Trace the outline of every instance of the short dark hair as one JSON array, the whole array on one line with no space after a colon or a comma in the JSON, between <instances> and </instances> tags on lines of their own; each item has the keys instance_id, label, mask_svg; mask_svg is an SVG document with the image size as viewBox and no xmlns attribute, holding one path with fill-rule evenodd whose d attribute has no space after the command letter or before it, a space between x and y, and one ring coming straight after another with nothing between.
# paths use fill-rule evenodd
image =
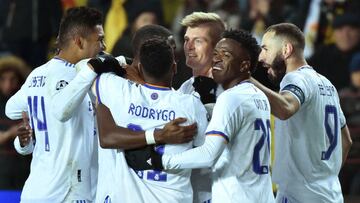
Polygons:
<instances>
[{"instance_id":1,"label":"short dark hair","mask_svg":"<svg viewBox=\"0 0 360 203\"><path fill-rule=\"evenodd\" d=\"M242 47L246 50L250 57L250 61L251 65L250 69L251 73L255 72L258 61L258 59L261 49L256 40L250 33L244 30L227 30L223 32L222 37L232 39L236 41L241 44Z\"/></svg>"},{"instance_id":2,"label":"short dark hair","mask_svg":"<svg viewBox=\"0 0 360 203\"><path fill-rule=\"evenodd\" d=\"M303 32L295 25L290 23L279 23L281 24L276 24L271 26L266 29L265 33L270 32L274 32L275 36L277 36L283 38L288 39L294 47L296 52L303 52L305 45L305 41Z\"/></svg>"},{"instance_id":3,"label":"short dark hair","mask_svg":"<svg viewBox=\"0 0 360 203\"><path fill-rule=\"evenodd\" d=\"M151 25L147 25L142 27L138 30L136 32L132 40L132 44L133 52L134 57L139 56L139 53L141 45L147 40L151 39L155 37L165 39L169 39L167 38L173 34L166 28L160 25L157 25L153 24Z\"/></svg>"},{"instance_id":4,"label":"short dark hair","mask_svg":"<svg viewBox=\"0 0 360 203\"><path fill-rule=\"evenodd\" d=\"M169 71L174 61L174 57L173 50L170 44L164 39L155 37L151 39L147 40L141 45L140 52L140 61L143 66L144 71L150 76L156 79L162 79Z\"/></svg>"},{"instance_id":5,"label":"short dark hair","mask_svg":"<svg viewBox=\"0 0 360 203\"><path fill-rule=\"evenodd\" d=\"M85 37L92 33L95 26L103 24L103 16L101 12L93 8L85 7L75 7L67 10L61 21L58 36L57 42L58 48L62 48L67 46L67 44L71 38L75 35L79 35Z\"/></svg>"}]
</instances>

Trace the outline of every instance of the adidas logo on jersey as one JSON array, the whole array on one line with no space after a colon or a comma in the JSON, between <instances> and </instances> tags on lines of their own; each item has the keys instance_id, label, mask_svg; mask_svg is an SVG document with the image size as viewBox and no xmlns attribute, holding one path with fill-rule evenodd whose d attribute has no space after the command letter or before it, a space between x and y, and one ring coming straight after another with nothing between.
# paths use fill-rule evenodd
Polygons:
<instances>
[{"instance_id":1,"label":"adidas logo on jersey","mask_svg":"<svg viewBox=\"0 0 360 203\"><path fill-rule=\"evenodd\" d=\"M148 164L151 165L152 165L151 159L150 157L147 161Z\"/></svg>"}]
</instances>

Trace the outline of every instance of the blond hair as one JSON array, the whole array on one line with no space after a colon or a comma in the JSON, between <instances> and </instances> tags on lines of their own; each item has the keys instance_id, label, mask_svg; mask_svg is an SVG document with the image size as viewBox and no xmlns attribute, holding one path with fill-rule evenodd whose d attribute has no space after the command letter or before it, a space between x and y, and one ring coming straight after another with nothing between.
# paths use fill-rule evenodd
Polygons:
<instances>
[{"instance_id":1,"label":"blond hair","mask_svg":"<svg viewBox=\"0 0 360 203\"><path fill-rule=\"evenodd\" d=\"M210 13L200 12L193 12L193 13L186 16L182 19L181 24L183 26L193 28L200 26L205 25L210 27L210 35L212 39L214 45L221 39L221 35L225 30L225 24L218 14L209 12Z\"/></svg>"}]
</instances>

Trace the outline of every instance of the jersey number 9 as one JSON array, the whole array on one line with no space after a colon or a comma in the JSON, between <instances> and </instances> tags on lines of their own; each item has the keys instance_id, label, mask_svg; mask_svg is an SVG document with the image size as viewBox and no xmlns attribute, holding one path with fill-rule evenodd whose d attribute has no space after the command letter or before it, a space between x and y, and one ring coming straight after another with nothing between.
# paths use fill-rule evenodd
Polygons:
<instances>
[{"instance_id":1,"label":"jersey number 9","mask_svg":"<svg viewBox=\"0 0 360 203\"><path fill-rule=\"evenodd\" d=\"M330 157L337 144L338 130L338 119L337 110L335 106L331 105L326 105L325 108L325 119L324 123L327 137L328 137L330 145L326 151L322 151L321 160L329 160Z\"/></svg>"}]
</instances>

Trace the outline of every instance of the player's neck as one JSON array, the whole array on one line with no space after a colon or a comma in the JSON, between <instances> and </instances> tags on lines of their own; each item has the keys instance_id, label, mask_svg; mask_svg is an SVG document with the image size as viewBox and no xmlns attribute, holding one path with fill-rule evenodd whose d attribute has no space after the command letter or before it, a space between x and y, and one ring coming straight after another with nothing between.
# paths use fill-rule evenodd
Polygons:
<instances>
[{"instance_id":1,"label":"player's neck","mask_svg":"<svg viewBox=\"0 0 360 203\"><path fill-rule=\"evenodd\" d=\"M293 57L295 58L290 58L286 63L286 71L287 73L290 72L294 71L303 66L308 65L305 59L303 58L297 58Z\"/></svg>"},{"instance_id":2,"label":"player's neck","mask_svg":"<svg viewBox=\"0 0 360 203\"><path fill-rule=\"evenodd\" d=\"M145 83L148 84L156 86L165 87L171 88L171 82L162 82L151 80L145 80Z\"/></svg>"},{"instance_id":3,"label":"player's neck","mask_svg":"<svg viewBox=\"0 0 360 203\"><path fill-rule=\"evenodd\" d=\"M172 82L171 78L167 78L161 79L161 80L146 76L146 74L144 74L144 79L145 83L157 86L166 87L172 88L171 87Z\"/></svg>"},{"instance_id":4,"label":"player's neck","mask_svg":"<svg viewBox=\"0 0 360 203\"><path fill-rule=\"evenodd\" d=\"M238 77L240 78L236 78L228 83L221 84L224 90L226 90L231 88L237 85L247 81L250 81L250 78L248 77Z\"/></svg>"},{"instance_id":5,"label":"player's neck","mask_svg":"<svg viewBox=\"0 0 360 203\"><path fill-rule=\"evenodd\" d=\"M193 68L193 76L195 77L199 76L203 76L211 78L213 78L212 74L212 70L210 66L209 68Z\"/></svg>"},{"instance_id":6,"label":"player's neck","mask_svg":"<svg viewBox=\"0 0 360 203\"><path fill-rule=\"evenodd\" d=\"M78 58L73 52L65 50L60 50L56 57L57 57L66 61L70 63L75 64L81 60L81 59Z\"/></svg>"}]
</instances>

